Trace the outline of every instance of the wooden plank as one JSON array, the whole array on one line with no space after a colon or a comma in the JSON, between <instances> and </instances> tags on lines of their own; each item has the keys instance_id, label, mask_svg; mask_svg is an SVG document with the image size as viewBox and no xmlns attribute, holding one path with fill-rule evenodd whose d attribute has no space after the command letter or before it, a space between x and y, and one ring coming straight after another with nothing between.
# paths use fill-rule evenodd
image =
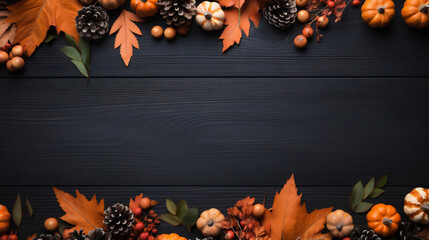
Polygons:
<instances>
[{"instance_id":1,"label":"wooden plank","mask_svg":"<svg viewBox=\"0 0 429 240\"><path fill-rule=\"evenodd\" d=\"M190 206L195 206L202 210L208 209L214 207L219 209L226 214L226 209L234 205L236 201L247 196L256 197L257 202L262 203L265 194L267 193L267 206L271 206L275 191L281 190L281 186L267 186L259 187L253 186L231 187L198 187L194 186L186 187L153 187L143 185L139 186L124 186L116 187L98 186L78 187L79 191L89 197L96 193L98 198L104 198L107 207L117 202L128 204L130 198L142 192L147 196L160 202L160 203L154 210L160 213L166 212L164 203L166 198L171 198L175 201L182 199L186 199ZM31 202L35 212L35 218L31 220L26 217L23 223L20 231L20 235L23 239L35 233L43 233L43 221L48 217L61 217L63 214L56 201L52 188L48 187L0 187L0 191L2 204L12 208L14 202L17 194L19 193L23 196L28 196ZM303 199L306 203L309 211L316 209L334 206L335 209L343 209L350 212L348 204L351 187L327 187L323 186L315 187L305 187L299 186L298 192L303 194ZM372 201L375 203L381 202L395 206L402 215L404 220L408 219L403 214L402 208L404 195L414 187L386 187L386 193L376 200ZM183 227L174 227L162 222L159 231L162 233L176 232L184 236L191 237ZM366 224L364 214L353 214L355 225L364 227ZM74 195L74 187L62 187L61 189ZM195 231L192 237L199 236ZM303 175L310 178L312 175Z\"/></svg>"},{"instance_id":2,"label":"wooden plank","mask_svg":"<svg viewBox=\"0 0 429 240\"><path fill-rule=\"evenodd\" d=\"M92 77L107 77L111 76L122 77L190 77L233 76L237 77L258 76L279 76L283 77L294 76L355 76L359 77L370 76L392 77L429 76L427 71L429 46L427 42L429 35L429 29L417 30L407 27L399 14L405 0L395 1L397 8L397 13L391 25L384 29L371 29L361 20L359 8L347 8L341 22L334 24L333 20L328 29L323 30L324 38L319 44L313 38L305 51L296 50L293 45L293 38L302 31L302 27L298 24L286 31L280 31L272 27L262 18L260 28L252 29L249 38L244 37L239 46L234 46L228 53L222 54L222 42L218 39L220 32L204 32L195 23L188 36L180 36L174 41L154 40L149 32L153 25L165 25L160 17L139 24L144 35L139 37L140 51L135 50L129 69L125 67L119 55L119 50L113 50L114 38L111 37L99 43L93 44L92 65ZM58 49L66 44L64 40L57 40L53 43L44 44L27 63L27 67L21 74L13 75L1 70L0 76L5 77L77 77L82 76Z\"/></svg>"},{"instance_id":3,"label":"wooden plank","mask_svg":"<svg viewBox=\"0 0 429 240\"><path fill-rule=\"evenodd\" d=\"M0 82L0 155L3 164L0 170L0 185L83 185L87 184L108 185L142 184L155 185L271 185L281 183L294 171L302 185L351 185L360 177L379 176L389 171L394 177L390 183L394 185L416 185L427 181L427 160L429 156L429 82L424 79L389 79L385 78L371 79L290 79L273 78L251 79L160 79L93 79L89 86L74 79L34 79L23 81L6 80Z\"/></svg>"}]
</instances>

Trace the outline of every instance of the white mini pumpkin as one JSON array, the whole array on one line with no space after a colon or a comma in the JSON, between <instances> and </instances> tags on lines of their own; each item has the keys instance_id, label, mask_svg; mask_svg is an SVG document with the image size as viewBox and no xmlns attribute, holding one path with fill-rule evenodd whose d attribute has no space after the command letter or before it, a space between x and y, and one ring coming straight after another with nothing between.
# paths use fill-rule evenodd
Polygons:
<instances>
[{"instance_id":1,"label":"white mini pumpkin","mask_svg":"<svg viewBox=\"0 0 429 240\"><path fill-rule=\"evenodd\" d=\"M213 2L205 1L198 5L197 10L196 20L197 24L201 26L204 30L209 31L218 30L222 28L224 23L225 17L224 11L222 9L220 5L216 2Z\"/></svg>"},{"instance_id":2,"label":"white mini pumpkin","mask_svg":"<svg viewBox=\"0 0 429 240\"><path fill-rule=\"evenodd\" d=\"M404 211L413 222L424 224L429 224L429 189L426 189L419 187L417 188L416 188L406 195L404 203Z\"/></svg>"}]
</instances>

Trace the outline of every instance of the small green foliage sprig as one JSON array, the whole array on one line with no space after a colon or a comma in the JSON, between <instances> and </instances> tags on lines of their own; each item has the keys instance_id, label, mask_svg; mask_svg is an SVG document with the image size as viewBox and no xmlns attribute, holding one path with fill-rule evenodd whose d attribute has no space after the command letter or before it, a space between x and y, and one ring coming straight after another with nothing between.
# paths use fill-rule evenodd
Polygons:
<instances>
[{"instance_id":1,"label":"small green foliage sprig","mask_svg":"<svg viewBox=\"0 0 429 240\"><path fill-rule=\"evenodd\" d=\"M388 179L387 174L375 180L374 176L365 186L364 186L361 180L356 183L353 188L351 193L350 200L350 207L353 212L360 213L364 213L368 211L375 204L368 202L364 201L368 198L375 199L381 195L386 191L382 189L386 184Z\"/></svg>"},{"instance_id":2,"label":"small green foliage sprig","mask_svg":"<svg viewBox=\"0 0 429 240\"><path fill-rule=\"evenodd\" d=\"M199 215L198 208L195 207L189 208L185 200L181 200L177 205L170 199L166 199L166 207L169 213L160 214L159 218L164 221L172 225L177 226L183 225L187 229L190 234L193 227L196 223L198 219Z\"/></svg>"},{"instance_id":3,"label":"small green foliage sprig","mask_svg":"<svg viewBox=\"0 0 429 240\"><path fill-rule=\"evenodd\" d=\"M71 35L65 34L65 38L69 46L62 47L61 50L64 54L70 58L71 58L71 61L76 67L85 77L89 78L90 72L90 42L82 38L79 39L79 43L76 42L76 41Z\"/></svg>"}]
</instances>

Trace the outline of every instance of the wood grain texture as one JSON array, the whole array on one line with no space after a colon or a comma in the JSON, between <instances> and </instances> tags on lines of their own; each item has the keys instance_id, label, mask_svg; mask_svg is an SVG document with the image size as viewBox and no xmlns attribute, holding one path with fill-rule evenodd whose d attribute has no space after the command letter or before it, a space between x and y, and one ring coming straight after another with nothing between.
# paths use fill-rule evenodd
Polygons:
<instances>
[{"instance_id":1,"label":"wood grain texture","mask_svg":"<svg viewBox=\"0 0 429 240\"><path fill-rule=\"evenodd\" d=\"M269 186L213 187L154 187L142 185L138 186L133 186L111 187L106 186L88 187L78 187L79 191L89 197L96 193L98 198L104 198L107 207L117 202L127 204L130 198L143 192L147 196L160 202L158 206L153 209L159 213L166 213L165 204L165 200L167 197L177 201L183 199L187 200L189 206L194 206L198 207L200 211L214 207L219 209L226 214L226 209L234 205L236 201L247 196L255 197L257 202L262 203L265 194L267 194L267 206L271 206L275 192L281 190L281 185L275 186ZM0 190L2 202L11 208L18 193L24 196L28 196L31 202L35 212L35 216L32 221L26 217L22 225L20 235L23 239L35 233L43 233L43 221L49 217L59 217L64 214L56 201L52 188L47 187L0 187ZM303 199L306 203L309 211L316 209L334 206L335 209L342 209L349 211L348 203L351 187L306 187L298 186L298 192L303 194ZM396 207L405 221L406 217L403 215L402 206L404 197L413 187L386 187L386 193L379 198L373 201L374 203L383 202L388 203ZM186 230L182 227L173 227L163 222L160 226L159 232L164 233L176 232L184 236L191 237L201 236L196 231L191 235L187 234ZM364 227L366 223L364 214L353 214L355 224ZM75 188L71 187L62 187L60 188L74 195ZM284 183L289 176L285 176Z\"/></svg>"},{"instance_id":2,"label":"wood grain texture","mask_svg":"<svg viewBox=\"0 0 429 240\"><path fill-rule=\"evenodd\" d=\"M429 83L426 79L348 78L321 79L291 78L178 79L172 78L134 79L93 79L87 87L86 82L73 79L39 79L23 80L9 79L0 81L0 158L3 162L0 171L0 185L117 185L138 184L170 186L168 185L276 185L282 183L292 172L296 173L298 182L303 185L351 185L361 177L379 176L389 171L392 175L391 185L418 185L427 181L427 167L429 136Z\"/></svg>"},{"instance_id":3,"label":"wood grain texture","mask_svg":"<svg viewBox=\"0 0 429 240\"><path fill-rule=\"evenodd\" d=\"M186 36L179 36L175 41L157 40L150 35L150 29L155 25L166 26L160 17L138 24L144 35L139 38L140 50L135 50L129 69L125 67L119 55L119 50L113 50L114 38L110 37L92 46L92 77L99 77L210 77L214 76L237 77L258 76L263 77L272 76L276 77L317 76L394 77L429 76L427 69L429 46L427 42L429 35L429 29L418 30L407 27L399 14L405 0L396 1L397 13L391 25L384 29L371 29L361 20L359 8L347 8L341 22L331 24L323 33L325 37L319 44L313 38L305 51L297 50L293 45L293 38L302 31L302 26L295 24L293 28L283 31L275 29L263 19L257 29L252 28L249 38L243 38L239 46L235 46L225 54L221 54L222 44L218 39L220 32L205 32L194 23L191 32ZM27 67L19 74L10 74L2 67L0 77L80 77L79 72L58 49L67 43L62 39L49 44L44 44L27 63Z\"/></svg>"}]
</instances>

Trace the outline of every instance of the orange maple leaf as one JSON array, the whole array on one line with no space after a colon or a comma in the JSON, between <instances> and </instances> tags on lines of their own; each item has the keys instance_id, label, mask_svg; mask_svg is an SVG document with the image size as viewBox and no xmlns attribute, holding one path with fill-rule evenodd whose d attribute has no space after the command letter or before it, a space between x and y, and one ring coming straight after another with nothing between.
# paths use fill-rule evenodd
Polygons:
<instances>
[{"instance_id":1,"label":"orange maple leaf","mask_svg":"<svg viewBox=\"0 0 429 240\"><path fill-rule=\"evenodd\" d=\"M10 12L6 9L4 9L0 7L0 46L4 46L6 44L10 42L11 43L14 41L16 29L16 26L13 24L5 22L6 18L10 15Z\"/></svg>"},{"instance_id":2,"label":"orange maple leaf","mask_svg":"<svg viewBox=\"0 0 429 240\"><path fill-rule=\"evenodd\" d=\"M65 192L54 187L54 191L57 199L60 204L60 206L66 214L60 218L61 219L75 226L71 230L78 230L83 229L85 233L89 234L88 233L96 228L103 228L104 225L103 222L105 216L104 211L104 200L102 199L98 203L95 194L90 201L76 189L76 197L73 196Z\"/></svg>"},{"instance_id":3,"label":"orange maple leaf","mask_svg":"<svg viewBox=\"0 0 429 240\"><path fill-rule=\"evenodd\" d=\"M272 239L283 240L304 240L313 239L328 240L333 238L328 234L322 234L321 232L325 227L326 219L326 215L332 211L332 207L318 210L308 213L304 202L301 206L301 200L302 194L297 196L297 190L293 174L281 191L276 193L273 204L273 208L271 210L267 210L263 219L263 225L270 225L270 236Z\"/></svg>"},{"instance_id":4,"label":"orange maple leaf","mask_svg":"<svg viewBox=\"0 0 429 240\"><path fill-rule=\"evenodd\" d=\"M244 4L246 0L218 0L219 4L224 7L230 7L234 6L236 8L240 8Z\"/></svg>"},{"instance_id":5,"label":"orange maple leaf","mask_svg":"<svg viewBox=\"0 0 429 240\"><path fill-rule=\"evenodd\" d=\"M75 19L78 11L84 6L77 0L23 0L7 8L12 12L6 20L8 23L15 23L17 27L16 34L14 42L27 46L27 56L31 56L35 50L45 39L50 26L55 26L58 34L62 31L74 37L78 42L79 36L75 24Z\"/></svg>"},{"instance_id":6,"label":"orange maple leaf","mask_svg":"<svg viewBox=\"0 0 429 240\"><path fill-rule=\"evenodd\" d=\"M137 39L134 34L143 35L138 27L134 22L141 22L144 20L134 14L124 9L120 15L114 23L110 31L110 35L115 34L113 33L118 32L116 37L115 42L114 48L118 48L120 45L120 53L123 60L126 66L128 67L130 61L133 54L133 47L139 49L139 44Z\"/></svg>"},{"instance_id":7,"label":"orange maple leaf","mask_svg":"<svg viewBox=\"0 0 429 240\"><path fill-rule=\"evenodd\" d=\"M223 40L223 53L235 43L239 44L242 36L242 29L247 36L249 36L250 26L250 19L254 24L256 28L259 24L261 15L260 15L259 11L261 8L261 3L256 0L247 0L241 8L240 13L238 8L231 8L225 10L225 23L226 27L219 38Z\"/></svg>"}]
</instances>

